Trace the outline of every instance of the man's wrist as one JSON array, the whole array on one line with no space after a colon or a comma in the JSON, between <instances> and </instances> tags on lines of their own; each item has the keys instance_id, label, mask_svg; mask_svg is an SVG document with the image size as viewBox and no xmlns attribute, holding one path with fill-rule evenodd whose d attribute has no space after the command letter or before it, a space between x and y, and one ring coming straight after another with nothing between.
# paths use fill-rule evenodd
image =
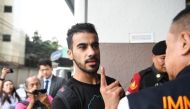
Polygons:
<instances>
[{"instance_id":1,"label":"man's wrist","mask_svg":"<svg viewBox=\"0 0 190 109\"><path fill-rule=\"evenodd\" d=\"M6 79L1 77L0 76L0 81L4 81Z\"/></svg>"},{"instance_id":2,"label":"man's wrist","mask_svg":"<svg viewBox=\"0 0 190 109\"><path fill-rule=\"evenodd\" d=\"M5 79L6 75L7 74L1 74L0 78Z\"/></svg>"}]
</instances>

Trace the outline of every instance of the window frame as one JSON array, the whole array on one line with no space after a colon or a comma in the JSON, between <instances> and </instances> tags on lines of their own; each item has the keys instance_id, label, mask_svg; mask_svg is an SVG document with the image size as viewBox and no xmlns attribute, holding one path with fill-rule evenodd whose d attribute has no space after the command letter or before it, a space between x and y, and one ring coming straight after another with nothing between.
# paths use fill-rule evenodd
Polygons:
<instances>
[{"instance_id":1,"label":"window frame","mask_svg":"<svg viewBox=\"0 0 190 109\"><path fill-rule=\"evenodd\" d=\"M3 34L2 37L2 41L5 42L11 42L11 34Z\"/></svg>"},{"instance_id":2,"label":"window frame","mask_svg":"<svg viewBox=\"0 0 190 109\"><path fill-rule=\"evenodd\" d=\"M4 5L4 13L12 13L13 9L11 5Z\"/></svg>"}]
</instances>

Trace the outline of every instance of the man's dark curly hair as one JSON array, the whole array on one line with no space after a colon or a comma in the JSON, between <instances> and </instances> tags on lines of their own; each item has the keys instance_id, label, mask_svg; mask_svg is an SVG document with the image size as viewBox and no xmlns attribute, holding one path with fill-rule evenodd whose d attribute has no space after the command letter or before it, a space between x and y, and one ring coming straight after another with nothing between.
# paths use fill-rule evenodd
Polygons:
<instances>
[{"instance_id":1,"label":"man's dark curly hair","mask_svg":"<svg viewBox=\"0 0 190 109\"><path fill-rule=\"evenodd\" d=\"M72 43L73 45L72 39L74 34L76 33L83 32L92 33L96 35L98 39L98 34L97 33L94 25L90 23L76 23L78 24L74 25L68 30L67 35L67 40L68 48L71 49L72 49Z\"/></svg>"}]
</instances>

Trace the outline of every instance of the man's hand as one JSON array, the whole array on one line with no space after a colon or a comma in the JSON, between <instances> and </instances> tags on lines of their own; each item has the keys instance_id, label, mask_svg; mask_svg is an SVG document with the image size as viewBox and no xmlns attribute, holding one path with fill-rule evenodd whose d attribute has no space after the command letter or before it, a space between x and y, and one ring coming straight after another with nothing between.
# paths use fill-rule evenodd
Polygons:
<instances>
[{"instance_id":1,"label":"man's hand","mask_svg":"<svg viewBox=\"0 0 190 109\"><path fill-rule=\"evenodd\" d=\"M123 90L118 81L116 81L112 83L109 85L107 85L105 74L105 70L102 66L101 68L101 82L100 91L104 100L105 105L105 109L117 109L118 103L119 105L119 100L120 100L122 93L123 95Z\"/></svg>"},{"instance_id":2,"label":"man's hand","mask_svg":"<svg viewBox=\"0 0 190 109\"><path fill-rule=\"evenodd\" d=\"M8 73L10 73L10 69L5 67L2 69L2 71L1 78L5 78Z\"/></svg>"},{"instance_id":3,"label":"man's hand","mask_svg":"<svg viewBox=\"0 0 190 109\"><path fill-rule=\"evenodd\" d=\"M30 93L27 93L27 94L30 99L29 106L28 104L27 109L32 109L36 100L37 100L37 96L34 95Z\"/></svg>"},{"instance_id":4,"label":"man's hand","mask_svg":"<svg viewBox=\"0 0 190 109\"><path fill-rule=\"evenodd\" d=\"M46 94L40 94L39 97L40 102L42 103L47 107L49 108L47 109L51 109L51 104L48 98L48 95Z\"/></svg>"},{"instance_id":5,"label":"man's hand","mask_svg":"<svg viewBox=\"0 0 190 109\"><path fill-rule=\"evenodd\" d=\"M41 79L43 78L42 72L40 70L37 75L38 78Z\"/></svg>"},{"instance_id":6,"label":"man's hand","mask_svg":"<svg viewBox=\"0 0 190 109\"><path fill-rule=\"evenodd\" d=\"M0 79L0 93L2 93L3 87L3 82L5 79L7 74L10 73L10 69L9 68L3 67L1 72Z\"/></svg>"}]
</instances>

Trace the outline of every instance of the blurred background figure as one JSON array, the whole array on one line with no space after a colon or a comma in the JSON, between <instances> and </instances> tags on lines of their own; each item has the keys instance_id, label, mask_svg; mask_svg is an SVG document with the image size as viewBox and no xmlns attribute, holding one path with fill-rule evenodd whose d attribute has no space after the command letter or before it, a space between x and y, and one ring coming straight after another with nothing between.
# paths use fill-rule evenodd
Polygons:
<instances>
[{"instance_id":1,"label":"blurred background figure","mask_svg":"<svg viewBox=\"0 0 190 109\"><path fill-rule=\"evenodd\" d=\"M131 81L131 83L129 87L126 92L126 94L130 94L136 92L137 92L142 89L154 86L158 86L168 81L168 76L166 72L165 62L166 44L165 40L163 41L161 41L155 44L152 49L152 59L153 63L152 66L149 67L139 72L135 73Z\"/></svg>"},{"instance_id":2,"label":"blurred background figure","mask_svg":"<svg viewBox=\"0 0 190 109\"><path fill-rule=\"evenodd\" d=\"M17 104L15 109L51 109L52 97L47 95L46 90L42 89L40 89L41 83L40 85L40 81L36 76L32 76L27 78L25 83L26 87L27 96L29 96L25 100L20 102Z\"/></svg>"},{"instance_id":3,"label":"blurred background figure","mask_svg":"<svg viewBox=\"0 0 190 109\"><path fill-rule=\"evenodd\" d=\"M52 63L51 61L46 59L41 59L43 60L40 60L38 64L39 72L37 72L41 75L40 79L41 77L41 88L43 88L47 90L47 94L52 96L53 97L54 97L59 89L65 84L66 80L64 78L58 77L52 74L53 70Z\"/></svg>"},{"instance_id":4,"label":"blurred background figure","mask_svg":"<svg viewBox=\"0 0 190 109\"><path fill-rule=\"evenodd\" d=\"M18 94L22 101L25 100L27 95L26 96L25 88L24 84L20 84L18 89L16 89L17 94Z\"/></svg>"},{"instance_id":5,"label":"blurred background figure","mask_svg":"<svg viewBox=\"0 0 190 109\"><path fill-rule=\"evenodd\" d=\"M11 80L5 80L6 76L11 73L13 73L12 69L4 67L5 68L2 68L0 79L0 109L15 109L16 104L21 100L17 93L13 83Z\"/></svg>"}]
</instances>

